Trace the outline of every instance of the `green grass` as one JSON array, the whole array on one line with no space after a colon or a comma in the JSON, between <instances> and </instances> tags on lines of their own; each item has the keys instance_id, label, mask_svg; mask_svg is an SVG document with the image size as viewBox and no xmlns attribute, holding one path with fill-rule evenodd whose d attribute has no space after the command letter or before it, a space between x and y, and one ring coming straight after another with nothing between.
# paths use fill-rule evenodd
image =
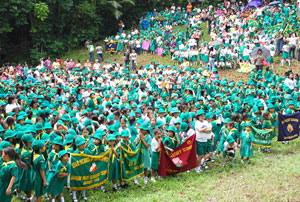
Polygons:
<instances>
[{"instance_id":1,"label":"green grass","mask_svg":"<svg viewBox=\"0 0 300 202\"><path fill-rule=\"evenodd\" d=\"M224 169L222 166L222 161L218 160L214 163L207 163L212 168L200 174L194 171L179 174L174 177L168 177L161 181L154 183L150 181L148 185L144 186L142 177L139 178L140 188L136 187L133 182L129 182L129 187L116 193L112 193L112 184L108 182L105 186L107 193L102 193L99 189L98 191L92 190L87 190L88 201L138 201L136 202L145 201L174 202L185 201L226 202L247 201L256 202L299 201L299 197L298 188L300 184L299 170L300 164L300 150L299 152L300 143L299 139L293 141L288 145L284 145L274 141L271 153L258 153L256 147L254 157L250 160L252 164L241 164L238 157L233 169L228 165ZM67 202L72 201L66 190L64 194ZM13 202L20 202L16 198Z\"/></svg>"}]
</instances>

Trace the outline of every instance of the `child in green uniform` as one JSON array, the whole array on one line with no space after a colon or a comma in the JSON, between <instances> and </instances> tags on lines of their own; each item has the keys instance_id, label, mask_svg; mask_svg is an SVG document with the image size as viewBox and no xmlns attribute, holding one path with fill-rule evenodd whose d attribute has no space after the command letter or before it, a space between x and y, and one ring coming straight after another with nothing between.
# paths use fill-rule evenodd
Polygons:
<instances>
[{"instance_id":1,"label":"child in green uniform","mask_svg":"<svg viewBox=\"0 0 300 202\"><path fill-rule=\"evenodd\" d=\"M151 138L149 130L150 130L150 125L146 123L144 123L138 128L140 129L140 133L138 137L137 138L137 146L140 142L140 141L142 142L142 146L144 158L144 184L146 185L148 182L148 170L150 167L150 155L151 147L150 149L151 142Z\"/></svg>"},{"instance_id":2,"label":"child in green uniform","mask_svg":"<svg viewBox=\"0 0 300 202\"><path fill-rule=\"evenodd\" d=\"M23 143L20 148L21 149L20 158L26 165L27 163L27 169L25 170L21 170L21 172L19 180L19 191L23 191L27 194L27 198L30 198L33 185L33 182L31 178L32 169L30 165L31 165L31 160L33 151L31 148L32 143L34 140L33 136L30 134L26 134L24 135L23 135L21 139L22 139Z\"/></svg>"},{"instance_id":3,"label":"child in green uniform","mask_svg":"<svg viewBox=\"0 0 300 202\"><path fill-rule=\"evenodd\" d=\"M164 139L164 143L165 147L167 150L169 154L173 152L174 149L180 145L180 140L177 133L176 132L176 128L173 126L169 126L167 130L168 132L168 136Z\"/></svg>"},{"instance_id":4,"label":"child in green uniform","mask_svg":"<svg viewBox=\"0 0 300 202\"><path fill-rule=\"evenodd\" d=\"M246 126L246 131L242 133L240 141L241 147L240 155L241 157L241 161L243 164L243 158L246 157L247 159L247 163L249 163L249 157L253 157L253 151L254 147L253 144L254 140L254 136L251 132L252 126L251 128L251 123L246 123L245 128Z\"/></svg>"},{"instance_id":5,"label":"child in green uniform","mask_svg":"<svg viewBox=\"0 0 300 202\"><path fill-rule=\"evenodd\" d=\"M223 167L227 166L226 165L226 157L228 157L231 163L231 167L233 167L233 164L235 160L235 152L237 149L237 145L232 136L228 136L224 144L223 155Z\"/></svg>"},{"instance_id":6,"label":"child in green uniform","mask_svg":"<svg viewBox=\"0 0 300 202\"><path fill-rule=\"evenodd\" d=\"M4 202L10 202L12 199L13 195L12 193L14 189L14 185L17 180L19 171L18 172L19 168L24 169L26 168L26 164L24 163L19 159L17 154L13 148L9 147L3 150L2 157L3 162L0 168L0 192L1 200Z\"/></svg>"},{"instance_id":7,"label":"child in green uniform","mask_svg":"<svg viewBox=\"0 0 300 202\"><path fill-rule=\"evenodd\" d=\"M66 183L67 178L70 174L71 170L71 166L69 162L69 154L67 151L63 150L61 150L58 157L60 160L55 168L53 168L54 172L52 172L48 189L48 193L51 194L51 202L55 202L55 198L58 196L60 197L60 201L63 202L64 202L63 192L64 186Z\"/></svg>"},{"instance_id":8,"label":"child in green uniform","mask_svg":"<svg viewBox=\"0 0 300 202\"><path fill-rule=\"evenodd\" d=\"M129 152L134 152L136 151L136 147L135 144L132 143L129 136L129 130L123 130L121 133L122 141L121 139L120 145L121 147ZM134 182L137 186L138 184L137 178L134 178ZM121 187L124 187L129 186L125 183L121 185L123 186Z\"/></svg>"},{"instance_id":9,"label":"child in green uniform","mask_svg":"<svg viewBox=\"0 0 300 202\"><path fill-rule=\"evenodd\" d=\"M77 154L85 154L90 155L90 152L88 148L86 148L86 143L85 139L81 136L78 136L75 140L75 146L74 151L75 149L74 153ZM85 190L82 190L81 193L84 201L87 201L87 199L86 195ZM73 195L73 202L78 202L76 194L76 191L72 191Z\"/></svg>"},{"instance_id":10,"label":"child in green uniform","mask_svg":"<svg viewBox=\"0 0 300 202\"><path fill-rule=\"evenodd\" d=\"M271 114L270 112L265 112L262 117L262 129L270 129L274 131L275 127L272 123L271 120L272 115ZM265 151L270 152L270 147L267 147ZM273 132L272 135L274 134Z\"/></svg>"},{"instance_id":11,"label":"child in green uniform","mask_svg":"<svg viewBox=\"0 0 300 202\"><path fill-rule=\"evenodd\" d=\"M48 184L46 180L45 169L46 171L46 163L45 159L43 155L46 149L46 144L48 144L48 142L44 143L46 142L42 140L35 140L32 144L32 148L34 152L33 159L32 174L33 178L32 178L34 185L33 187L35 192L36 202L41 202L42 197L46 192L46 191Z\"/></svg>"},{"instance_id":12,"label":"child in green uniform","mask_svg":"<svg viewBox=\"0 0 300 202\"><path fill-rule=\"evenodd\" d=\"M159 128L155 128L157 129L154 129L154 138L152 139L151 146L151 177L151 181L156 182L155 177L154 179L155 174L155 170L156 171L158 170L159 158L161 142L162 141L161 137L161 133Z\"/></svg>"},{"instance_id":13,"label":"child in green uniform","mask_svg":"<svg viewBox=\"0 0 300 202\"><path fill-rule=\"evenodd\" d=\"M117 180L121 179L120 178L119 160L119 153L117 152L118 150L115 146L115 144L116 138L114 134L109 134L106 139L108 144L105 148L105 151L111 150L110 158L109 177L109 181L112 181L113 185L113 191L116 192L117 190Z\"/></svg>"}]
</instances>

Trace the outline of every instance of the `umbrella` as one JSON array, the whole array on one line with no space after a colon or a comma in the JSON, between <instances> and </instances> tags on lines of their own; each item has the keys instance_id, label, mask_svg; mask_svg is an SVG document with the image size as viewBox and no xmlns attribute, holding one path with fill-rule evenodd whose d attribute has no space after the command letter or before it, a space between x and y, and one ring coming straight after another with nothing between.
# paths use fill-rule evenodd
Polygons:
<instances>
[{"instance_id":1,"label":"umbrella","mask_svg":"<svg viewBox=\"0 0 300 202\"><path fill-rule=\"evenodd\" d=\"M274 1L270 3L269 6L272 6L282 4L282 2L280 1Z\"/></svg>"},{"instance_id":2,"label":"umbrella","mask_svg":"<svg viewBox=\"0 0 300 202\"><path fill-rule=\"evenodd\" d=\"M261 50L264 58L266 59L270 58L271 54L270 56L270 50L263 46L261 47L256 47L251 53L251 57L254 58L258 55L257 54L258 50Z\"/></svg>"},{"instance_id":3,"label":"umbrella","mask_svg":"<svg viewBox=\"0 0 300 202\"><path fill-rule=\"evenodd\" d=\"M209 44L210 46L221 45L224 43L220 41L215 40L217 41L215 41L209 42Z\"/></svg>"},{"instance_id":4,"label":"umbrella","mask_svg":"<svg viewBox=\"0 0 300 202\"><path fill-rule=\"evenodd\" d=\"M264 3L258 0L254 0L249 3L244 7L244 11L246 11L248 7L253 7L258 8L259 6L263 6L264 4Z\"/></svg>"}]
</instances>

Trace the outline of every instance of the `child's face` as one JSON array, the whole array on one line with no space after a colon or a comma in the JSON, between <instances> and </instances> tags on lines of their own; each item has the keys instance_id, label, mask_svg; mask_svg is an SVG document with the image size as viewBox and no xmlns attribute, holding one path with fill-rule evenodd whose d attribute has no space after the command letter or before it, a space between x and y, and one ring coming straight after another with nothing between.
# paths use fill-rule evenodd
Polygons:
<instances>
[{"instance_id":1,"label":"child's face","mask_svg":"<svg viewBox=\"0 0 300 202\"><path fill-rule=\"evenodd\" d=\"M161 137L161 131L159 131L155 133L155 138L157 139Z\"/></svg>"},{"instance_id":2,"label":"child's face","mask_svg":"<svg viewBox=\"0 0 300 202\"><path fill-rule=\"evenodd\" d=\"M246 131L249 132L251 131L251 127L250 126L246 126Z\"/></svg>"},{"instance_id":3,"label":"child's face","mask_svg":"<svg viewBox=\"0 0 300 202\"><path fill-rule=\"evenodd\" d=\"M97 139L99 138L94 138L93 143L97 144L96 145L100 144L101 140Z\"/></svg>"},{"instance_id":4,"label":"child's face","mask_svg":"<svg viewBox=\"0 0 300 202\"><path fill-rule=\"evenodd\" d=\"M63 162L68 162L69 160L69 154L66 154L62 156L61 159Z\"/></svg>"},{"instance_id":5,"label":"child's face","mask_svg":"<svg viewBox=\"0 0 300 202\"><path fill-rule=\"evenodd\" d=\"M46 148L45 145L40 149L40 153L41 153L45 152Z\"/></svg>"},{"instance_id":6,"label":"child's face","mask_svg":"<svg viewBox=\"0 0 300 202\"><path fill-rule=\"evenodd\" d=\"M168 135L171 137L175 136L174 135L174 132L172 131L168 131Z\"/></svg>"},{"instance_id":7,"label":"child's face","mask_svg":"<svg viewBox=\"0 0 300 202\"><path fill-rule=\"evenodd\" d=\"M80 151L84 150L85 146L85 144L83 144L78 147L78 148Z\"/></svg>"},{"instance_id":8,"label":"child's face","mask_svg":"<svg viewBox=\"0 0 300 202\"><path fill-rule=\"evenodd\" d=\"M122 138L124 142L128 142L129 141L129 137L122 137Z\"/></svg>"},{"instance_id":9,"label":"child's face","mask_svg":"<svg viewBox=\"0 0 300 202\"><path fill-rule=\"evenodd\" d=\"M109 142L108 140L108 144L112 147L114 146L115 141L114 140L110 140Z\"/></svg>"},{"instance_id":10,"label":"child's face","mask_svg":"<svg viewBox=\"0 0 300 202\"><path fill-rule=\"evenodd\" d=\"M8 162L9 160L9 156L3 152L2 153L2 158L4 162Z\"/></svg>"},{"instance_id":11,"label":"child's face","mask_svg":"<svg viewBox=\"0 0 300 202\"><path fill-rule=\"evenodd\" d=\"M116 135L116 140L119 141L121 140L121 136L119 134L117 137Z\"/></svg>"},{"instance_id":12,"label":"child's face","mask_svg":"<svg viewBox=\"0 0 300 202\"><path fill-rule=\"evenodd\" d=\"M89 131L87 130L83 130L82 135L85 137L87 137L89 133Z\"/></svg>"},{"instance_id":13,"label":"child's face","mask_svg":"<svg viewBox=\"0 0 300 202\"><path fill-rule=\"evenodd\" d=\"M126 123L123 119L120 123L122 128L126 128Z\"/></svg>"}]
</instances>

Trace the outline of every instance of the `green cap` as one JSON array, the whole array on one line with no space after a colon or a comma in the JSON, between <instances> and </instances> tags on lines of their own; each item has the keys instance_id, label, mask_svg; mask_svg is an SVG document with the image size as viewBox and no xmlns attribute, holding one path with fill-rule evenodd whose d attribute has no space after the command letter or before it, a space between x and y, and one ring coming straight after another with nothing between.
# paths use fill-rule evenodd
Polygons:
<instances>
[{"instance_id":1,"label":"green cap","mask_svg":"<svg viewBox=\"0 0 300 202\"><path fill-rule=\"evenodd\" d=\"M116 140L116 138L114 134L109 134L106 139L108 141L112 141Z\"/></svg>"},{"instance_id":2,"label":"green cap","mask_svg":"<svg viewBox=\"0 0 300 202\"><path fill-rule=\"evenodd\" d=\"M2 151L6 148L11 147L11 145L8 141L4 141L0 143L0 151Z\"/></svg>"},{"instance_id":3,"label":"green cap","mask_svg":"<svg viewBox=\"0 0 300 202\"><path fill-rule=\"evenodd\" d=\"M61 150L59 153L59 158L60 158L66 154L70 154L65 150Z\"/></svg>"},{"instance_id":4,"label":"green cap","mask_svg":"<svg viewBox=\"0 0 300 202\"><path fill-rule=\"evenodd\" d=\"M55 144L63 146L63 144L64 146L63 141L61 137L56 137L53 141L52 143Z\"/></svg>"},{"instance_id":5,"label":"green cap","mask_svg":"<svg viewBox=\"0 0 300 202\"><path fill-rule=\"evenodd\" d=\"M82 145L86 143L85 139L82 137L80 136L76 138L75 143L77 147Z\"/></svg>"},{"instance_id":6,"label":"green cap","mask_svg":"<svg viewBox=\"0 0 300 202\"><path fill-rule=\"evenodd\" d=\"M234 142L234 138L232 136L228 136L227 141L229 144L233 143Z\"/></svg>"},{"instance_id":7,"label":"green cap","mask_svg":"<svg viewBox=\"0 0 300 202\"><path fill-rule=\"evenodd\" d=\"M35 140L31 134L24 134L21 139L23 142L33 142Z\"/></svg>"},{"instance_id":8,"label":"green cap","mask_svg":"<svg viewBox=\"0 0 300 202\"><path fill-rule=\"evenodd\" d=\"M8 130L4 133L5 139L6 140L9 138L15 137L16 133L15 135L14 131L9 129L10 130Z\"/></svg>"},{"instance_id":9,"label":"green cap","mask_svg":"<svg viewBox=\"0 0 300 202\"><path fill-rule=\"evenodd\" d=\"M34 140L31 147L32 147L33 151L34 149L35 151L40 149L44 147L45 143L45 141L43 140Z\"/></svg>"},{"instance_id":10,"label":"green cap","mask_svg":"<svg viewBox=\"0 0 300 202\"><path fill-rule=\"evenodd\" d=\"M121 137L129 137L129 131L127 130L123 130L121 133Z\"/></svg>"}]
</instances>

